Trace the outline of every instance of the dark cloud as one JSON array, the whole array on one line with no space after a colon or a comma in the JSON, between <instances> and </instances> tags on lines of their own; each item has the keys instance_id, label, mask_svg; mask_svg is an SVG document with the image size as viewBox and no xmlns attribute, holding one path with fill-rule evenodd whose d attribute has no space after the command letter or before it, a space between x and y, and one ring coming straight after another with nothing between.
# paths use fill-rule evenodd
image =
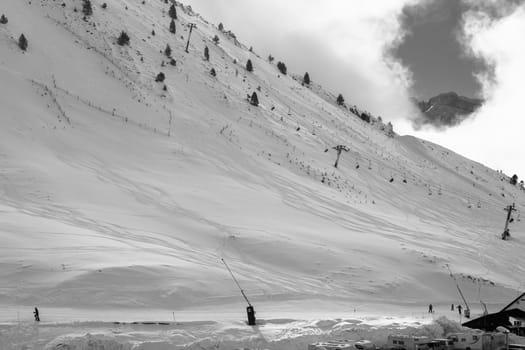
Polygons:
<instances>
[{"instance_id":1,"label":"dark cloud","mask_svg":"<svg viewBox=\"0 0 525 350\"><path fill-rule=\"evenodd\" d=\"M429 125L443 129L447 127L458 125L472 115L471 107L464 110L449 106L432 107L429 113L427 106L432 98L451 91L468 98L476 98L482 96L482 85L477 77L481 74L490 76L491 68L489 64L483 60L470 54L463 44L462 37L463 15L473 7L469 3L456 0L429 0L418 4L404 7L401 18L403 27L407 33L403 40L390 50L390 54L399 61L412 72L412 82L411 93L422 111L414 120L414 126Z\"/></svg>"},{"instance_id":2,"label":"dark cloud","mask_svg":"<svg viewBox=\"0 0 525 350\"><path fill-rule=\"evenodd\" d=\"M525 0L464 0L464 3L472 10L481 12L489 16L493 20L498 20L511 14L519 7L525 4Z\"/></svg>"}]
</instances>

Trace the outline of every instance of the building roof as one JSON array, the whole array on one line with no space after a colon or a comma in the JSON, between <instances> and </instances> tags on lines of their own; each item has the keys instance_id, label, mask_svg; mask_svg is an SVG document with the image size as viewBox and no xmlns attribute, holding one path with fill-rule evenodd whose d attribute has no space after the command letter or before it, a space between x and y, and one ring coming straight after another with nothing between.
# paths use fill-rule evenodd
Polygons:
<instances>
[{"instance_id":1,"label":"building roof","mask_svg":"<svg viewBox=\"0 0 525 350\"><path fill-rule=\"evenodd\" d=\"M495 329L499 326L507 327L512 326L509 321L509 317L525 320L525 311L521 309L517 308L508 310L505 307L503 310L497 313L488 314L469 321L462 324L463 326L476 329L482 329L487 331L491 331ZM514 302L508 305L511 306ZM522 304L525 306L525 303Z\"/></svg>"},{"instance_id":2,"label":"building roof","mask_svg":"<svg viewBox=\"0 0 525 350\"><path fill-rule=\"evenodd\" d=\"M500 311L501 312L512 309L519 309L525 312L525 293L523 293L515 299L509 304Z\"/></svg>"}]
</instances>

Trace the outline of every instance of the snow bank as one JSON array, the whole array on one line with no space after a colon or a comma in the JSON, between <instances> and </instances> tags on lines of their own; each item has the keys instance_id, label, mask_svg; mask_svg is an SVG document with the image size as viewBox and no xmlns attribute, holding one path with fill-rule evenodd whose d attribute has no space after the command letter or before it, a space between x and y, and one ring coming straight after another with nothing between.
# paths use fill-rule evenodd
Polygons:
<instances>
[{"instance_id":1,"label":"snow bank","mask_svg":"<svg viewBox=\"0 0 525 350\"><path fill-rule=\"evenodd\" d=\"M351 319L317 320L304 321L292 320L273 320L263 321L257 327L249 327L243 324L217 324L205 326L194 323L181 324L167 329L153 325L149 327L134 325L129 325L125 328L113 329L107 325L96 329L92 329L82 335L81 328L69 335L60 335L46 344L44 349L49 350L65 349L72 350L162 350L184 349L189 350L250 349L293 350L306 350L309 344L322 341L335 340L370 340L375 344L379 346L385 345L388 334L399 334L424 335L429 337L440 338L444 337L447 333L461 330L460 325L443 317L430 324L421 326L402 326L395 323L388 326L378 327L366 324L359 320ZM54 332L61 332L65 330L59 327Z\"/></svg>"},{"instance_id":2,"label":"snow bank","mask_svg":"<svg viewBox=\"0 0 525 350\"><path fill-rule=\"evenodd\" d=\"M90 334L85 335L87 336L74 337L76 338L63 337L52 342L45 347L45 349L62 350L130 350L134 348L132 344L124 344L117 341L100 336L94 336Z\"/></svg>"}]
</instances>

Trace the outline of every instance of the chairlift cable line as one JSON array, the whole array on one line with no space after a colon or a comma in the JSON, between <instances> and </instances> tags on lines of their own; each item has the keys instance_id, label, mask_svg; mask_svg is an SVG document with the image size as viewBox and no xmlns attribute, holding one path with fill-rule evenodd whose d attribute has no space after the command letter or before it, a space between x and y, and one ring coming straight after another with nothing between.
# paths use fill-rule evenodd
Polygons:
<instances>
[{"instance_id":1,"label":"chairlift cable line","mask_svg":"<svg viewBox=\"0 0 525 350\"><path fill-rule=\"evenodd\" d=\"M450 275L453 279L455 282L457 288L464 302L466 307L465 314L470 314L470 310L467 302L461 290L457 281L450 268L448 264L446 264L446 266L450 273Z\"/></svg>"}]
</instances>

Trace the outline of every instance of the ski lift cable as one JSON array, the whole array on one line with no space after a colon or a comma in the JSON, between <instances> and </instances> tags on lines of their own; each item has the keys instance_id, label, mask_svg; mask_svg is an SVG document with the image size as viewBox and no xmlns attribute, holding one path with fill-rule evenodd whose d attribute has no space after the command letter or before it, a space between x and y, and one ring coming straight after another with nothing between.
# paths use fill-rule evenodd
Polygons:
<instances>
[{"instance_id":1,"label":"ski lift cable","mask_svg":"<svg viewBox=\"0 0 525 350\"><path fill-rule=\"evenodd\" d=\"M456 278L455 277L452 272L448 264L446 264L446 266L450 273L450 275L453 279L455 283L460 295L464 302L466 307L466 310L470 310L467 302L460 288Z\"/></svg>"}]
</instances>

